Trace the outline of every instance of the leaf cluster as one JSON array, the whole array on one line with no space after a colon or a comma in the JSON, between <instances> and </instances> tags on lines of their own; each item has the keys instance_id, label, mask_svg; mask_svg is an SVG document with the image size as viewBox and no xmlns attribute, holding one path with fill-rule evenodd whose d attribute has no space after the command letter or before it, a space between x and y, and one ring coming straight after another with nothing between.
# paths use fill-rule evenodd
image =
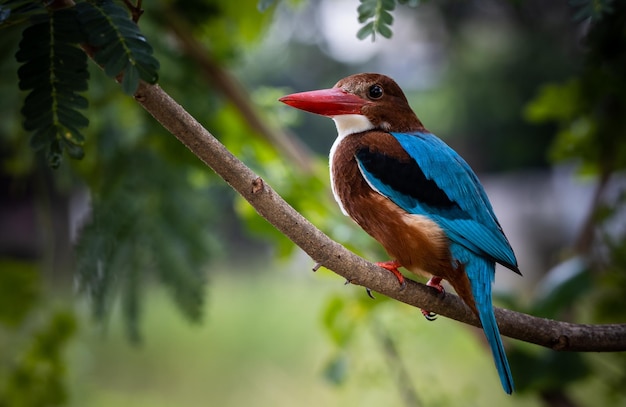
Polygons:
<instances>
[{"instance_id":1,"label":"leaf cluster","mask_svg":"<svg viewBox=\"0 0 626 407\"><path fill-rule=\"evenodd\" d=\"M8 0L0 2L0 29L18 23L29 25L23 32L16 58L21 65L18 72L20 90L30 91L23 104L24 128L32 133L31 144L35 150L45 150L49 165L54 168L60 165L64 151L72 158L81 159L84 155L84 139L83 130L90 122L80 111L88 108L88 100L79 94L88 88L89 73L87 67L88 54L92 54L97 63L101 65L107 75L119 80L125 93L132 95L137 88L140 79L150 83L157 83L159 64L152 54L152 48L124 8L108 0L81 2L72 7L58 7L54 1L44 7L41 2Z\"/></svg>"},{"instance_id":2,"label":"leaf cluster","mask_svg":"<svg viewBox=\"0 0 626 407\"><path fill-rule=\"evenodd\" d=\"M360 0L360 4L357 9L359 23L364 24L361 29L357 32L357 37L361 40L371 36L374 41L377 33L381 35L385 38L391 38L393 34L391 27L394 20L391 12L396 8L396 3L405 4L412 6L417 6L421 0Z\"/></svg>"},{"instance_id":3,"label":"leaf cluster","mask_svg":"<svg viewBox=\"0 0 626 407\"><path fill-rule=\"evenodd\" d=\"M140 324L144 294L153 282L162 283L182 315L191 322L199 322L203 315L206 285L206 271L204 267L215 246L209 227L215 217L208 190L194 186L186 170L161 158L152 151L119 151L105 165L110 169L107 178L94 187L91 218L83 228L76 248L77 266L77 279L80 290L87 294L92 304L95 318L103 322L117 304L121 304L121 309L129 339L137 343L141 339Z\"/></svg>"},{"instance_id":4,"label":"leaf cluster","mask_svg":"<svg viewBox=\"0 0 626 407\"><path fill-rule=\"evenodd\" d=\"M527 107L525 113L528 120L538 123L545 122L557 122L559 130L551 149L551 156L554 161L576 160L582 163L584 172L605 175L626 167L626 117L623 113L626 109L626 79L623 74L626 70L626 35L623 29L626 23L626 6L624 2L614 3L613 12L606 14L600 19L595 20L585 40L589 49L582 72L577 76L564 83L550 83L541 88L534 100Z\"/></svg>"},{"instance_id":5,"label":"leaf cluster","mask_svg":"<svg viewBox=\"0 0 626 407\"><path fill-rule=\"evenodd\" d=\"M63 352L76 331L76 323L74 315L64 310L50 309L41 291L42 281L37 268L31 263L27 262L2 260L0 264L0 296L1 300L0 323L0 340L3 345L3 351L0 357L0 407L17 406L56 406L65 405L69 396L65 386L66 366L63 356Z\"/></svg>"}]
</instances>

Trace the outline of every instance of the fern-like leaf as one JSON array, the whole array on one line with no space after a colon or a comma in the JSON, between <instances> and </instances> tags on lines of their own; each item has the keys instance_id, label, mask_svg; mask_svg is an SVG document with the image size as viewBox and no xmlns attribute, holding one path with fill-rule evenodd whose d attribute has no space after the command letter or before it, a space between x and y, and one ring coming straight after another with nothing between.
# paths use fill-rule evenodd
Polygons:
<instances>
[{"instance_id":1,"label":"fern-like leaf","mask_svg":"<svg viewBox=\"0 0 626 407\"><path fill-rule=\"evenodd\" d=\"M22 64L18 70L19 84L20 89L31 91L25 99L22 111L25 120L23 124L25 129L34 132L30 143L34 149L45 149L49 165L55 168L60 165L64 150L73 158L82 158L84 154L82 147L85 139L79 130L88 125L88 119L76 109L87 108L87 100L77 93L87 89L87 56L78 45L83 39L73 8L37 15L32 18L33 24L24 30L15 59Z\"/></svg>"},{"instance_id":2,"label":"fern-like leaf","mask_svg":"<svg viewBox=\"0 0 626 407\"><path fill-rule=\"evenodd\" d=\"M135 23L131 20L129 15L125 9L110 1L103 2L87 2L77 4L78 17L87 38L87 43L95 49L94 59L101 66L109 77L121 77L122 88L126 94L133 95L136 91L140 79L150 83L157 83L159 64L152 54L153 50Z\"/></svg>"},{"instance_id":3,"label":"fern-like leaf","mask_svg":"<svg viewBox=\"0 0 626 407\"><path fill-rule=\"evenodd\" d=\"M135 341L140 340L139 321L143 309L145 288L150 282L159 281L165 286L175 304L188 320L196 322L202 320L206 283L204 266L211 256L213 247L210 236L205 227L214 217L215 211L207 210L206 195L191 184L188 177L181 177L182 168L173 166L149 150L120 152L103 167L110 169L106 177L94 190L91 220L83 227L76 248L78 286L92 299L94 315L102 321L120 300L129 338Z\"/></svg>"},{"instance_id":4,"label":"fern-like leaf","mask_svg":"<svg viewBox=\"0 0 626 407\"><path fill-rule=\"evenodd\" d=\"M370 36L375 40L376 32L386 38L391 38L392 34L391 26L393 22L393 17L391 13L395 8L396 4L396 0L360 0L361 3L357 9L359 22L366 24L357 32L357 37L362 40Z\"/></svg>"}]
</instances>

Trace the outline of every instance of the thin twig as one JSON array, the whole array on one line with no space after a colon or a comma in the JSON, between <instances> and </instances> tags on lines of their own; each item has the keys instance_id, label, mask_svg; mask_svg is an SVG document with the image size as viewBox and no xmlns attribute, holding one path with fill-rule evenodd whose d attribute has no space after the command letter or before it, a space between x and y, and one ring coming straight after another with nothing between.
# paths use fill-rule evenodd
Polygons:
<instances>
[{"instance_id":1,"label":"thin twig","mask_svg":"<svg viewBox=\"0 0 626 407\"><path fill-rule=\"evenodd\" d=\"M129 10L130 10L132 18L133 19L131 20L137 24L142 15L143 15L144 11L141 7L142 7L142 0L137 0L137 4L133 4L130 0L123 0L124 3Z\"/></svg>"}]
</instances>

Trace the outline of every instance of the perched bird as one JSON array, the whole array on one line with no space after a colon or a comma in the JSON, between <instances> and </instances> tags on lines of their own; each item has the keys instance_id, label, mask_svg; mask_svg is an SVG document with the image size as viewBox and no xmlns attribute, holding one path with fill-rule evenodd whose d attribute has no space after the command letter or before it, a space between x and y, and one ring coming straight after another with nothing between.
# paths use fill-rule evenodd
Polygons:
<instances>
[{"instance_id":1,"label":"perched bird","mask_svg":"<svg viewBox=\"0 0 626 407\"><path fill-rule=\"evenodd\" d=\"M520 274L514 253L496 217L483 187L470 167L455 151L425 128L410 107L404 94L394 80L381 74L364 73L343 78L333 88L292 94L282 97L279 101L296 108L332 118L339 134L330 151L330 171L332 192L342 211L382 245L393 260L377 264L392 272L403 285L404 278L397 268L402 266L412 272L430 278L427 284L442 292L441 279L447 280L457 293L479 318L490 346L504 390L510 394L515 388L493 310L491 288L495 275L496 262Z\"/></svg>"}]
</instances>

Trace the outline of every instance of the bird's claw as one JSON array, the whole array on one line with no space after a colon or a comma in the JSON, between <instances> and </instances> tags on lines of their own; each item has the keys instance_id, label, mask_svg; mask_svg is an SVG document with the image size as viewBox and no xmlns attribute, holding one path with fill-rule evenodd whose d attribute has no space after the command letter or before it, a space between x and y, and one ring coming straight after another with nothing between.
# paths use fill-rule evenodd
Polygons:
<instances>
[{"instance_id":1,"label":"bird's claw","mask_svg":"<svg viewBox=\"0 0 626 407\"><path fill-rule=\"evenodd\" d=\"M365 287L368 296L372 299L376 299L371 290L372 289L370 289L366 287L366 289Z\"/></svg>"},{"instance_id":2,"label":"bird's claw","mask_svg":"<svg viewBox=\"0 0 626 407\"><path fill-rule=\"evenodd\" d=\"M445 290L441 283L442 279L441 277L433 276L429 280L426 284L427 286L435 288L438 291L439 295L444 294L445 296ZM437 319L437 314L433 312L422 309L421 311L425 318L429 321L433 321Z\"/></svg>"},{"instance_id":3,"label":"bird's claw","mask_svg":"<svg viewBox=\"0 0 626 407\"><path fill-rule=\"evenodd\" d=\"M404 290L406 288L407 284L405 279L401 272L397 268L402 266L397 260L395 260L384 262L378 262L374 264L389 271L395 276L398 281L400 285L400 290Z\"/></svg>"},{"instance_id":4,"label":"bird's claw","mask_svg":"<svg viewBox=\"0 0 626 407\"><path fill-rule=\"evenodd\" d=\"M421 310L421 311L425 318L429 321L434 321L436 320L438 316L436 313L424 310Z\"/></svg>"}]
</instances>

